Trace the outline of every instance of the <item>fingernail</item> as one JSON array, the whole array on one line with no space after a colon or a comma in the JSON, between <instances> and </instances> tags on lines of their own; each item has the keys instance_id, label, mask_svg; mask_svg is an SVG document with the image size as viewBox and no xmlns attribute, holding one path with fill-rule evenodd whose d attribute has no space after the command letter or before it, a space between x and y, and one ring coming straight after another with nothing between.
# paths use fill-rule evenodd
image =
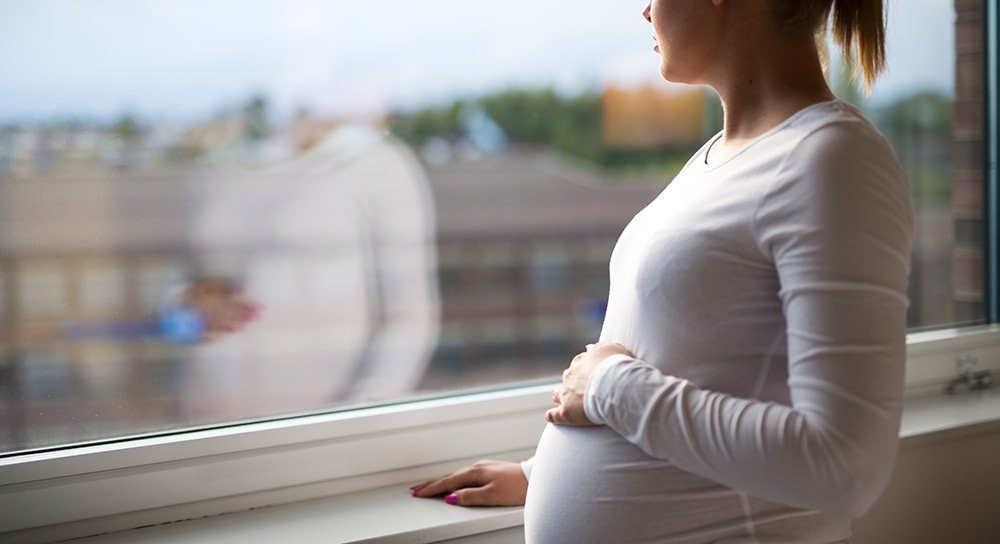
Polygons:
<instances>
[{"instance_id":1,"label":"fingernail","mask_svg":"<svg viewBox=\"0 0 1000 544\"><path fill-rule=\"evenodd\" d=\"M454 505L458 503L458 496L455 494L449 494L444 499L447 504L451 504Z\"/></svg>"},{"instance_id":2,"label":"fingernail","mask_svg":"<svg viewBox=\"0 0 1000 544\"><path fill-rule=\"evenodd\" d=\"M423 488L419 487L415 488L411 488L412 492L412 496L416 497L421 492Z\"/></svg>"}]
</instances>

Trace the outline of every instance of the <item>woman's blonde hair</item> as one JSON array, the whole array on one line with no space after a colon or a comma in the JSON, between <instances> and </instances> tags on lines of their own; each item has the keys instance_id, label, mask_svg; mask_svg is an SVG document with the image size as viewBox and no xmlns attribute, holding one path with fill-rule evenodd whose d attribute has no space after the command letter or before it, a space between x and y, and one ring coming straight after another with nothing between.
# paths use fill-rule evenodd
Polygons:
<instances>
[{"instance_id":1,"label":"woman's blonde hair","mask_svg":"<svg viewBox=\"0 0 1000 544\"><path fill-rule=\"evenodd\" d=\"M862 82L866 90L871 90L876 80L886 69L885 41L886 21L883 0L774 0L779 22L816 32L821 53L825 58L825 44L828 21L832 21L831 30L835 43L843 49L845 62L851 66L852 77Z\"/></svg>"}]
</instances>

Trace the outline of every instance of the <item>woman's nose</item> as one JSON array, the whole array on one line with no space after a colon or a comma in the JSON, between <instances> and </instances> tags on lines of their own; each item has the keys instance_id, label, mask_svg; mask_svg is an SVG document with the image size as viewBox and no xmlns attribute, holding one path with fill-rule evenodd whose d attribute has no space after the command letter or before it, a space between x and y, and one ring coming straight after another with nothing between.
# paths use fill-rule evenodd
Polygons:
<instances>
[{"instance_id":1,"label":"woman's nose","mask_svg":"<svg viewBox=\"0 0 1000 544\"><path fill-rule=\"evenodd\" d=\"M642 14L645 19L649 22L651 22L651 0L649 1L644 9Z\"/></svg>"}]
</instances>

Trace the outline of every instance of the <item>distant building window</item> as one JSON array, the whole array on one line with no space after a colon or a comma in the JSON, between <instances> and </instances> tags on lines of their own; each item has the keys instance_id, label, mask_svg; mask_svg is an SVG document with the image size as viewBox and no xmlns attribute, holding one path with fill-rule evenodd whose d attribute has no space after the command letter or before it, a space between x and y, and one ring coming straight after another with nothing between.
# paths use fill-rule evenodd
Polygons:
<instances>
[{"instance_id":1,"label":"distant building window","mask_svg":"<svg viewBox=\"0 0 1000 544\"><path fill-rule=\"evenodd\" d=\"M19 289L18 298L19 313L26 318L32 319L49 318L54 320L66 314L68 308L67 293L67 274L62 264L58 262L35 262L29 261L24 263L19 267L17 284Z\"/></svg>"},{"instance_id":2,"label":"distant building window","mask_svg":"<svg viewBox=\"0 0 1000 544\"><path fill-rule=\"evenodd\" d=\"M74 410L72 394L73 371L66 351L56 346L42 346L20 355L20 377L22 384L21 389L25 398L38 405L31 411L33 418L46 428L69 426L72 420L64 417ZM61 427L60 432L65 434L65 429Z\"/></svg>"},{"instance_id":3,"label":"distant building window","mask_svg":"<svg viewBox=\"0 0 1000 544\"><path fill-rule=\"evenodd\" d=\"M84 393L87 397L95 399L113 399L129 396L129 389L133 382L134 375L141 371L141 367L132 365L127 350L124 346L116 344L88 345L78 349L79 357L77 368Z\"/></svg>"},{"instance_id":4,"label":"distant building window","mask_svg":"<svg viewBox=\"0 0 1000 544\"><path fill-rule=\"evenodd\" d=\"M552 296L568 291L571 287L571 257L569 248L559 244L543 243L535 247L531 255L529 274L532 290L540 296Z\"/></svg>"},{"instance_id":5,"label":"distant building window","mask_svg":"<svg viewBox=\"0 0 1000 544\"><path fill-rule=\"evenodd\" d=\"M143 262L130 265L135 269L133 273L138 273L139 300L138 305L141 310L152 313L164 303L164 299L171 289L177 289L184 285L187 275L184 267L180 263L163 260L154 260L150 262Z\"/></svg>"},{"instance_id":6,"label":"distant building window","mask_svg":"<svg viewBox=\"0 0 1000 544\"><path fill-rule=\"evenodd\" d=\"M80 296L80 307L83 316L106 316L120 313L125 307L127 287L125 274L120 264L116 263L89 263L81 266L78 271Z\"/></svg>"}]
</instances>

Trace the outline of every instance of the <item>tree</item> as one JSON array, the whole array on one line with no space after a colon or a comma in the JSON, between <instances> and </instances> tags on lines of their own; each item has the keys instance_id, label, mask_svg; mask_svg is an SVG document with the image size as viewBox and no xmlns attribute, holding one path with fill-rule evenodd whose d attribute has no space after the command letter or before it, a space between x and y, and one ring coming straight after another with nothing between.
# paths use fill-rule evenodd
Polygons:
<instances>
[{"instance_id":1,"label":"tree","mask_svg":"<svg viewBox=\"0 0 1000 544\"><path fill-rule=\"evenodd\" d=\"M124 142L131 142L136 140L144 134L144 130L132 114L126 113L121 116L111 127L111 133L115 135Z\"/></svg>"},{"instance_id":2,"label":"tree","mask_svg":"<svg viewBox=\"0 0 1000 544\"><path fill-rule=\"evenodd\" d=\"M268 136L271 130L268 120L268 103L266 98L261 95L255 95L243 109L243 113L246 129L246 137L252 140L259 140Z\"/></svg>"}]
</instances>

